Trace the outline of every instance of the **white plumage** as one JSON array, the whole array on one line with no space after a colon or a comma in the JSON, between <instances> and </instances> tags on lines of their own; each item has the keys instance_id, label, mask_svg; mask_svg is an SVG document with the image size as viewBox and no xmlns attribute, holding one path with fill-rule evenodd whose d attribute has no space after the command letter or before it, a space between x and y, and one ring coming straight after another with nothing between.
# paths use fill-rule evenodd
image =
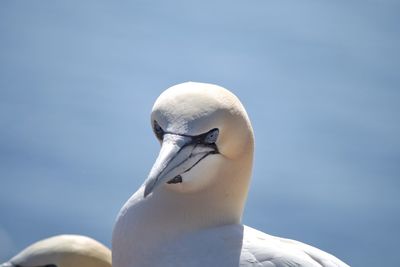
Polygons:
<instances>
[{"instance_id":1,"label":"white plumage","mask_svg":"<svg viewBox=\"0 0 400 267\"><path fill-rule=\"evenodd\" d=\"M330 254L300 242L271 236L241 224L241 218L248 190L252 170L254 138L250 121L245 110L239 100L231 93L225 89L215 85L199 83L184 83L170 88L160 95L152 109L151 122L155 133L161 144L160 153L144 184L125 204L118 215L113 234L113 267L158 266L325 266L349 266Z\"/></svg>"}]
</instances>

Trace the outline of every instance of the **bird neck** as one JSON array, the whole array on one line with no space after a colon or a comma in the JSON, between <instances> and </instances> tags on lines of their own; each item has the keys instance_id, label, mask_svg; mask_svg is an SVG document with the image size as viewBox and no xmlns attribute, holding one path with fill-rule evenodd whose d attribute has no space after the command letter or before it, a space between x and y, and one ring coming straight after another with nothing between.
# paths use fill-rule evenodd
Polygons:
<instances>
[{"instance_id":1,"label":"bird neck","mask_svg":"<svg viewBox=\"0 0 400 267\"><path fill-rule=\"evenodd\" d=\"M148 197L143 197L144 187L140 188L128 201L121 210L115 225L113 235L113 258L126 263L134 257L144 257L148 251L154 251L154 246L159 247L188 233L207 228L230 224L236 224L240 223L250 179L252 164L252 154L245 160L233 161L231 166L228 166L218 179L214 179L214 183L200 191L189 193L179 193L162 188ZM118 267L126 264L119 265L119 261L112 265ZM123 252L129 247L129 252Z\"/></svg>"},{"instance_id":2,"label":"bird neck","mask_svg":"<svg viewBox=\"0 0 400 267\"><path fill-rule=\"evenodd\" d=\"M240 223L249 185L252 168L253 152L252 146L240 160L232 161L219 175L218 179L213 179L213 183L200 191L188 193L180 193L170 190L165 187L160 187L158 191L147 197L143 198L144 187L140 188L125 204L121 210L114 225L112 247L113 267L124 267L131 262L145 262L154 256L150 253L169 246L168 244L191 232L212 227Z\"/></svg>"}]
</instances>

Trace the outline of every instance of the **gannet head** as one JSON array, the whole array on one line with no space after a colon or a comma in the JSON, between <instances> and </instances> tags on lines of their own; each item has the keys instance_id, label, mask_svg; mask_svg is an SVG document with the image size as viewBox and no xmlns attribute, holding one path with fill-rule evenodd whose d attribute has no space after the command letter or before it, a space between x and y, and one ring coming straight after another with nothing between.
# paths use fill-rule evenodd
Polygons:
<instances>
[{"instance_id":1,"label":"gannet head","mask_svg":"<svg viewBox=\"0 0 400 267\"><path fill-rule=\"evenodd\" d=\"M154 132L161 145L161 149L158 157L152 168L148 177L144 184L144 198L148 197L151 193L156 194L158 190L170 190L179 194L192 193L214 186L223 177L232 177L239 173L243 174L241 179L249 180L251 170L253 151L253 131L247 113L237 97L227 90L219 86L202 83L187 82L170 87L159 96L154 105L151 115L151 123ZM242 195L247 195L247 189L248 181L241 181ZM241 183L234 179L223 183Z\"/></svg>"},{"instance_id":2,"label":"gannet head","mask_svg":"<svg viewBox=\"0 0 400 267\"><path fill-rule=\"evenodd\" d=\"M85 236L73 235L59 235L39 241L29 246L14 257L8 262L0 265L2 267L82 267L111 267L111 251L103 245L95 240Z\"/></svg>"}]
</instances>

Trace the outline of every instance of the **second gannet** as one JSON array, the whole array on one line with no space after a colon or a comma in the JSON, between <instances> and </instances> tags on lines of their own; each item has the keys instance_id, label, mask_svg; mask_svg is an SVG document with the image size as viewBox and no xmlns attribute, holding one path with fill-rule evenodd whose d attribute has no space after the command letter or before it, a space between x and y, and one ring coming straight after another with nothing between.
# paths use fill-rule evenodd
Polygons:
<instances>
[{"instance_id":1,"label":"second gannet","mask_svg":"<svg viewBox=\"0 0 400 267\"><path fill-rule=\"evenodd\" d=\"M111 267L111 251L101 243L89 237L78 235L59 235L44 239L39 241L27 247L7 262L0 265L0 267Z\"/></svg>"}]
</instances>

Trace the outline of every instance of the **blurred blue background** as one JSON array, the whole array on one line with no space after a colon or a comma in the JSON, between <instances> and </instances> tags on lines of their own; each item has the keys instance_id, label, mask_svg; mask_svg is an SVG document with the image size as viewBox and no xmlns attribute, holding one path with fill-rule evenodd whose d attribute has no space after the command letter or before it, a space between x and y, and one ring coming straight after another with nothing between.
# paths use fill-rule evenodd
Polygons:
<instances>
[{"instance_id":1,"label":"blurred blue background","mask_svg":"<svg viewBox=\"0 0 400 267\"><path fill-rule=\"evenodd\" d=\"M153 103L159 94L169 86L189 80L215 83L230 89L242 100L252 120L256 135L256 154L253 180L243 220L246 224L272 234L300 240L328 251L354 266L397 266L398 240L400 236L400 122L400 52L400 3L396 1L205 1L198 2L176 1L19 1L0 1L0 262L4 261L32 242L59 233L77 233L91 236L110 246L111 232L115 218L121 206L145 179L158 152L158 144L151 131L149 116Z\"/></svg>"}]
</instances>

